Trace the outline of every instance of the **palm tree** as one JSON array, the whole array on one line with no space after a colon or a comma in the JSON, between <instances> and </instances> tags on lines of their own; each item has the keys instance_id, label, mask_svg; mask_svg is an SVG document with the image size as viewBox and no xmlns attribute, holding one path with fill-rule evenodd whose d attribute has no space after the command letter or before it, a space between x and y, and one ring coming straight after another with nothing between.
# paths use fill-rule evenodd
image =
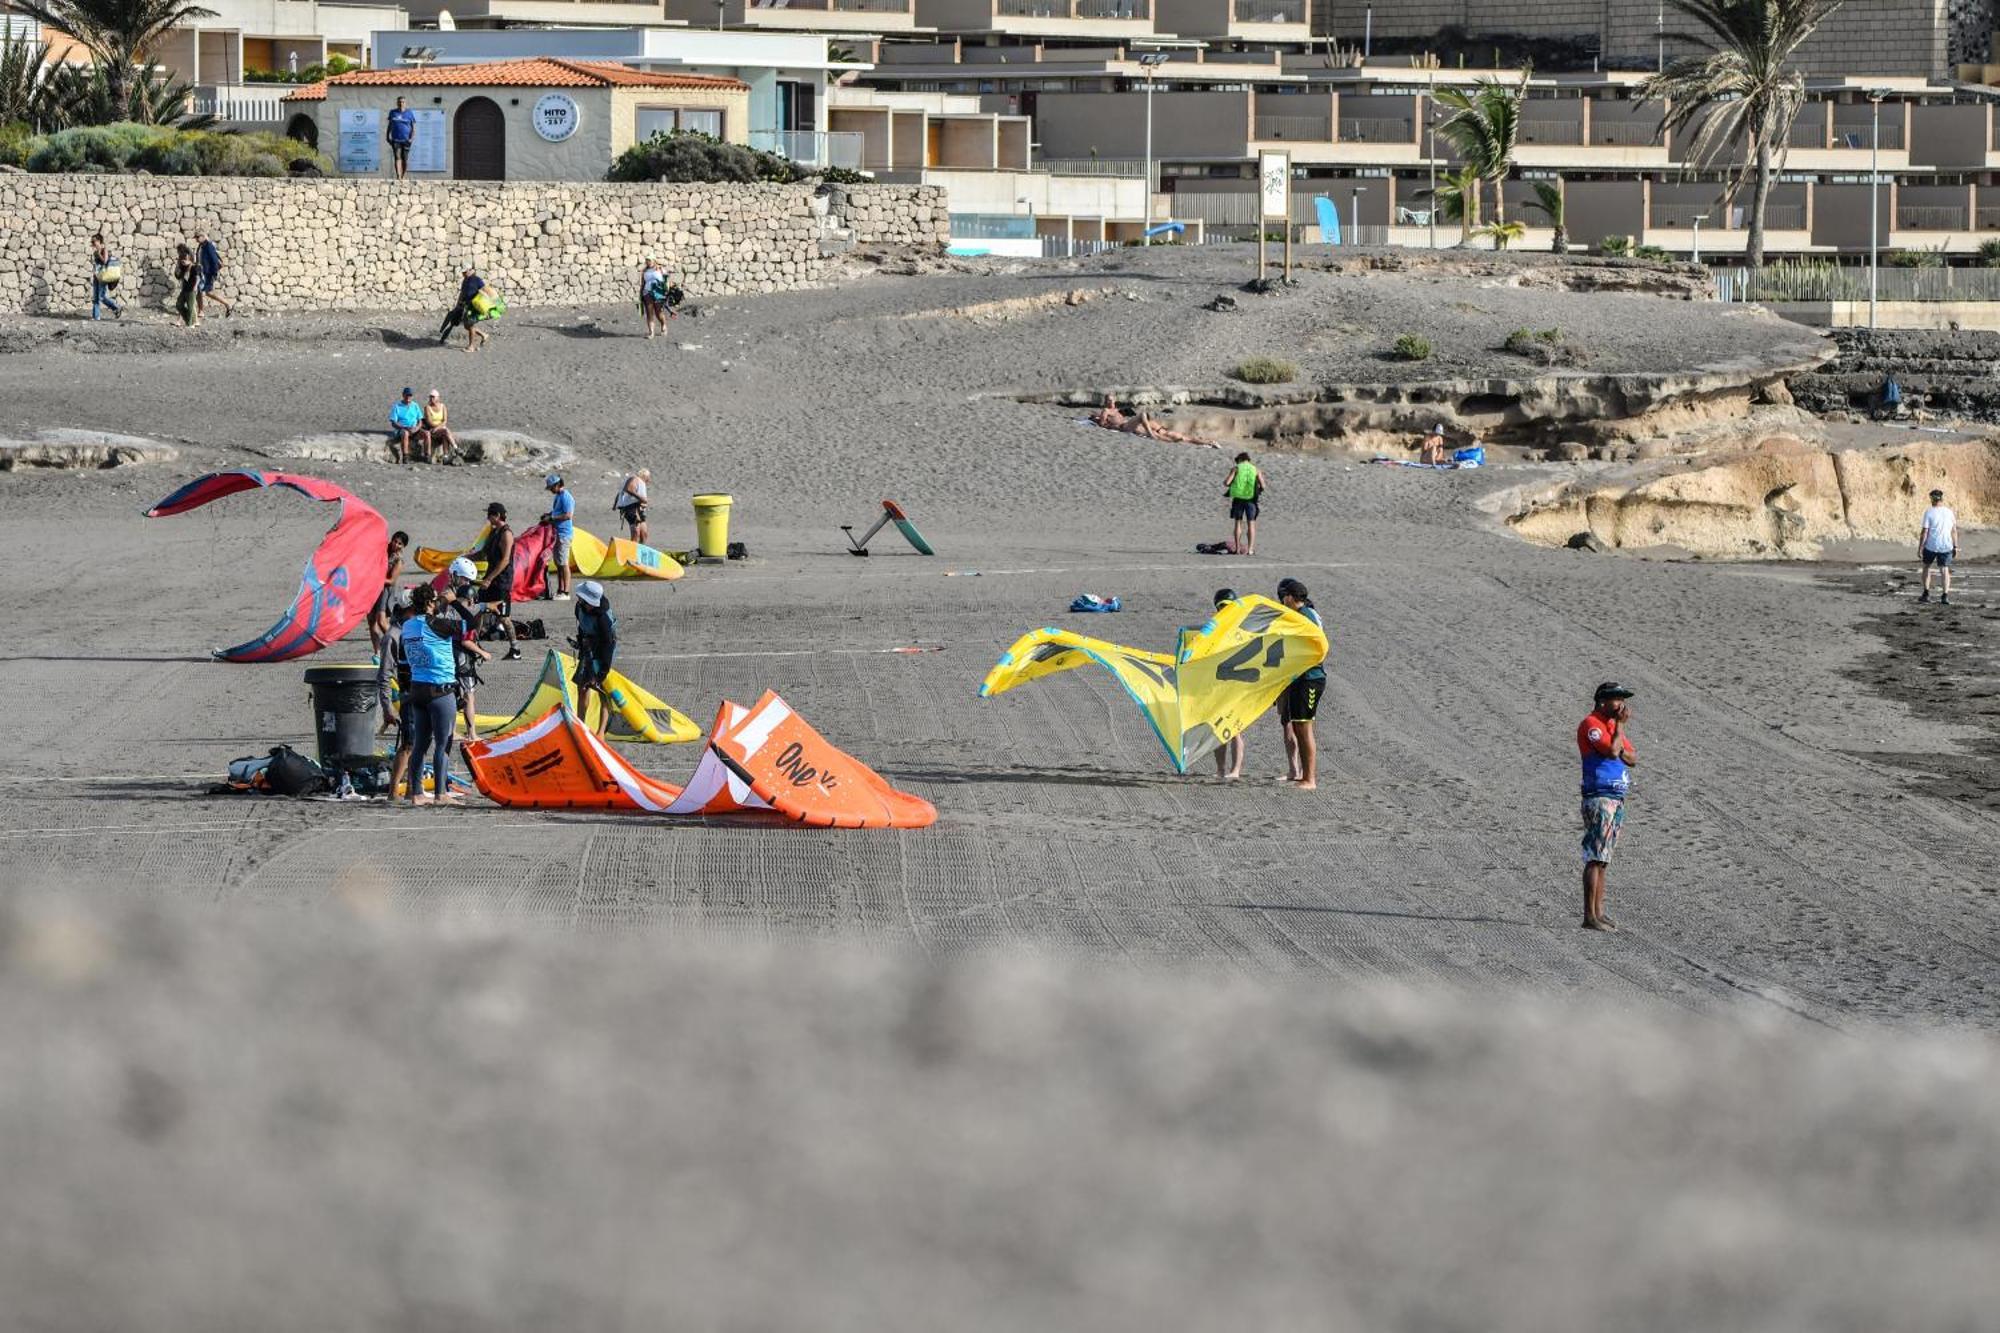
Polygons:
<instances>
[{"instance_id":1,"label":"palm tree","mask_svg":"<svg viewBox=\"0 0 2000 1333\"><path fill-rule=\"evenodd\" d=\"M1535 181L1532 186L1536 198L1527 202L1526 207L1540 212L1547 217L1553 230L1552 253L1565 254L1569 249L1565 218L1565 202L1560 183L1548 181Z\"/></svg>"},{"instance_id":2,"label":"palm tree","mask_svg":"<svg viewBox=\"0 0 2000 1333\"><path fill-rule=\"evenodd\" d=\"M1451 112L1439 125L1437 131L1449 141L1479 181L1495 181L1495 221L1505 222L1505 192L1498 187L1512 171L1529 71L1524 70L1520 82L1511 87L1492 80L1480 80L1471 90L1443 89L1436 94L1437 103Z\"/></svg>"},{"instance_id":3,"label":"palm tree","mask_svg":"<svg viewBox=\"0 0 2000 1333\"><path fill-rule=\"evenodd\" d=\"M47 43L28 41L26 36L9 31L0 50L0 125L24 125L37 132L51 128L53 102L49 80L51 72Z\"/></svg>"},{"instance_id":4,"label":"palm tree","mask_svg":"<svg viewBox=\"0 0 2000 1333\"><path fill-rule=\"evenodd\" d=\"M1489 239L1496 250L1505 250L1514 242L1520 240L1525 234L1527 225L1518 221L1496 221L1479 229L1479 234Z\"/></svg>"},{"instance_id":5,"label":"palm tree","mask_svg":"<svg viewBox=\"0 0 2000 1333\"><path fill-rule=\"evenodd\" d=\"M151 51L169 31L186 21L215 17L215 12L187 0L10 0L14 9L40 22L46 28L74 39L90 53L103 78L106 104L117 110L133 105L135 74L142 82Z\"/></svg>"},{"instance_id":6,"label":"palm tree","mask_svg":"<svg viewBox=\"0 0 2000 1333\"><path fill-rule=\"evenodd\" d=\"M1469 245L1480 218L1480 192L1481 178L1470 164L1440 174L1436 190L1428 192L1431 204L1446 221L1457 221L1461 226L1461 246Z\"/></svg>"},{"instance_id":7,"label":"palm tree","mask_svg":"<svg viewBox=\"0 0 2000 1333\"><path fill-rule=\"evenodd\" d=\"M1696 21L1706 32L1678 38L1705 47L1707 53L1679 59L1641 84L1640 98L1666 102L1661 136L1694 127L1688 160L1708 166L1734 148L1734 159L1725 165L1724 201L1734 196L1747 178L1752 187L1746 260L1751 270L1761 267L1764 258L1765 214L1774 170L1782 168L1792 128L1806 96L1803 78L1789 63L1799 47L1844 0L1668 0L1676 11Z\"/></svg>"}]
</instances>

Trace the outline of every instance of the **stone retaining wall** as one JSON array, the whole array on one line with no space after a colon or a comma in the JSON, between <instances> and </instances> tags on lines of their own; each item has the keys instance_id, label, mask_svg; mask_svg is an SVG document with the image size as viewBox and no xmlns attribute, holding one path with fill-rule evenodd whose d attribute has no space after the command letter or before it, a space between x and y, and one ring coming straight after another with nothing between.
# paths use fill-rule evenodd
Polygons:
<instances>
[{"instance_id":1,"label":"stone retaining wall","mask_svg":"<svg viewBox=\"0 0 2000 1333\"><path fill-rule=\"evenodd\" d=\"M945 194L938 187L867 185L816 196L812 185L662 185L288 180L0 174L0 315L87 310L90 300L89 236L104 232L125 270L119 296L155 305L170 298L175 245L201 226L220 244L227 268L220 289L255 312L336 309L442 310L451 303L462 268L476 266L514 306L615 303L634 298L642 261L650 255L667 263L691 297L803 288L822 280L829 225L850 228L857 243L940 247L949 236Z\"/></svg>"}]
</instances>

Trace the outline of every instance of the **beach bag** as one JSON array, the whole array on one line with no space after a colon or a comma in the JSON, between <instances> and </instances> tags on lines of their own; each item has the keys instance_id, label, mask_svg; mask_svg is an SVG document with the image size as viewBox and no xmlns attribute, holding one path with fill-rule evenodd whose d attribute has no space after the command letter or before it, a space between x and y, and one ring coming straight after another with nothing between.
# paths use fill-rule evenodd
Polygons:
<instances>
[{"instance_id":1,"label":"beach bag","mask_svg":"<svg viewBox=\"0 0 2000 1333\"><path fill-rule=\"evenodd\" d=\"M1483 446L1477 445L1459 449L1453 453L1453 460L1460 468L1475 468L1485 466L1485 455Z\"/></svg>"},{"instance_id":2,"label":"beach bag","mask_svg":"<svg viewBox=\"0 0 2000 1333\"><path fill-rule=\"evenodd\" d=\"M685 294L681 287L669 284L665 289L662 298L669 309L675 308L684 303L685 299Z\"/></svg>"},{"instance_id":3,"label":"beach bag","mask_svg":"<svg viewBox=\"0 0 2000 1333\"><path fill-rule=\"evenodd\" d=\"M268 790L267 773L272 757L267 754L238 758L229 764L225 787L227 791L240 793L263 792Z\"/></svg>"},{"instance_id":4,"label":"beach bag","mask_svg":"<svg viewBox=\"0 0 2000 1333\"><path fill-rule=\"evenodd\" d=\"M312 794L328 790L331 785L325 773L317 763L286 746L273 747L264 775L266 788L274 794L296 796Z\"/></svg>"},{"instance_id":5,"label":"beach bag","mask_svg":"<svg viewBox=\"0 0 2000 1333\"><path fill-rule=\"evenodd\" d=\"M116 259L112 259L97 267L95 271L96 281L108 288L115 288L122 279L122 268Z\"/></svg>"},{"instance_id":6,"label":"beach bag","mask_svg":"<svg viewBox=\"0 0 2000 1333\"><path fill-rule=\"evenodd\" d=\"M477 321L496 317L505 312L504 303L498 295L492 293L490 288L476 293L468 304L472 317Z\"/></svg>"}]
</instances>

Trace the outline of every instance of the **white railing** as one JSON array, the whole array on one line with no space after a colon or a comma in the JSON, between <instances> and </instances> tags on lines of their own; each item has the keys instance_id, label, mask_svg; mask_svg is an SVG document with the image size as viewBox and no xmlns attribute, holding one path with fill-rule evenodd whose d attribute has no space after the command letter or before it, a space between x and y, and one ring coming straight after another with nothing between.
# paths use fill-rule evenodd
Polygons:
<instances>
[{"instance_id":1,"label":"white railing","mask_svg":"<svg viewBox=\"0 0 2000 1333\"><path fill-rule=\"evenodd\" d=\"M283 98L296 88L290 85L197 88L190 94L187 105L189 114L214 117L224 122L265 125L276 124L286 119L287 111Z\"/></svg>"},{"instance_id":2,"label":"white railing","mask_svg":"<svg viewBox=\"0 0 2000 1333\"><path fill-rule=\"evenodd\" d=\"M861 132L847 131L832 132L751 130L750 147L781 156L801 165L862 170L865 150L865 137Z\"/></svg>"},{"instance_id":3,"label":"white railing","mask_svg":"<svg viewBox=\"0 0 2000 1333\"><path fill-rule=\"evenodd\" d=\"M1243 22L1299 24L1308 21L1304 0L1234 0L1233 13L1236 21Z\"/></svg>"}]
</instances>

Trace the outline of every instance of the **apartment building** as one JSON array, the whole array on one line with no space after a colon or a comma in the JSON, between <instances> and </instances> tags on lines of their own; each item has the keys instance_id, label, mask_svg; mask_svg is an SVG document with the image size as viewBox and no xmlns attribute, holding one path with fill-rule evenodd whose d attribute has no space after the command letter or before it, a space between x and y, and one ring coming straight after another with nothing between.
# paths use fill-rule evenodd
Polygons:
<instances>
[{"instance_id":1,"label":"apartment building","mask_svg":"<svg viewBox=\"0 0 2000 1333\"><path fill-rule=\"evenodd\" d=\"M365 66L375 59L370 35L377 28L407 26L406 12L400 5L312 0L203 0L202 6L213 14L175 27L153 50L152 56L169 75L194 87L194 110L238 124L274 128L284 116L282 98L292 89L276 78L294 76L337 55Z\"/></svg>"}]
</instances>

